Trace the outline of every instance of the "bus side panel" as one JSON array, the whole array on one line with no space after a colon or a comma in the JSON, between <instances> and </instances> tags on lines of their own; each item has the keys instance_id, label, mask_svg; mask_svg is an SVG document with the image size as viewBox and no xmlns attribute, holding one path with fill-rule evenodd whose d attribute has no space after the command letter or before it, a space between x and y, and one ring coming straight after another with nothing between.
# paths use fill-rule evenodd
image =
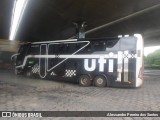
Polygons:
<instances>
[{"instance_id":1,"label":"bus side panel","mask_svg":"<svg viewBox=\"0 0 160 120\"><path fill-rule=\"evenodd\" d=\"M133 88L134 86L135 88L136 80L136 72L135 74L136 68L136 59L134 58L135 59L130 59L129 62L129 80L131 83Z\"/></svg>"},{"instance_id":2,"label":"bus side panel","mask_svg":"<svg viewBox=\"0 0 160 120\"><path fill-rule=\"evenodd\" d=\"M142 36L140 34L136 34L134 35L137 39L137 46L136 50L137 54L136 69L136 83L135 87L140 87L143 83L144 79L143 78L144 67L143 62L143 51L144 45Z\"/></svg>"},{"instance_id":3,"label":"bus side panel","mask_svg":"<svg viewBox=\"0 0 160 120\"><path fill-rule=\"evenodd\" d=\"M41 78L42 78L46 77L47 65L47 58L40 58L39 62L40 72L39 74ZM47 45L41 45L40 50L40 54L42 55L46 55L47 53Z\"/></svg>"},{"instance_id":4,"label":"bus side panel","mask_svg":"<svg viewBox=\"0 0 160 120\"><path fill-rule=\"evenodd\" d=\"M124 73L125 75L124 68L124 59L122 65L121 81L118 81L117 78L118 74L117 73L117 59L114 59L114 69L113 73L109 73L109 71L106 75L108 78L109 82L109 86L116 87L135 87L136 79L136 72L135 74L136 66L136 59L134 58L129 58L128 63L128 78L127 76L128 80L126 81L124 81ZM108 64L107 67L109 66Z\"/></svg>"}]
</instances>

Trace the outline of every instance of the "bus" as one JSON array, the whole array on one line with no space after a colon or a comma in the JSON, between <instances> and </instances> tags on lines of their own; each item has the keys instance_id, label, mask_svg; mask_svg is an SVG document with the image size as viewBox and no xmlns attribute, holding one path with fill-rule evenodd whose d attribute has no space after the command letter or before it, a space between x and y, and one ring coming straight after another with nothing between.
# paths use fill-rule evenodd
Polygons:
<instances>
[{"instance_id":1,"label":"bus","mask_svg":"<svg viewBox=\"0 0 160 120\"><path fill-rule=\"evenodd\" d=\"M73 39L62 40L37 42L22 44L19 49L18 53L12 56L16 58L15 63L15 74L23 74L29 77L32 76L36 76L42 78L50 77L54 80L59 79L70 79L74 80L83 86L88 86L92 85L100 87L108 86L115 87L132 87L130 88L140 87L143 83L143 37L139 34L135 34L131 36L126 35L122 37L102 38L95 38Z\"/></svg>"}]
</instances>

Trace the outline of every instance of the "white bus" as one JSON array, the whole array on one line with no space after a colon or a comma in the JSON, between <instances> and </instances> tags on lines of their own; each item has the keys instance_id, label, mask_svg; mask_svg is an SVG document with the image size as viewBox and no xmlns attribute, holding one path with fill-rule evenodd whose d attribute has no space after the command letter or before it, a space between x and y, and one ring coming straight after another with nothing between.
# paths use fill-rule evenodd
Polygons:
<instances>
[{"instance_id":1,"label":"white bus","mask_svg":"<svg viewBox=\"0 0 160 120\"><path fill-rule=\"evenodd\" d=\"M108 86L119 87L140 87L143 82L143 40L141 34L136 34L132 36L117 37L113 38L86 39L88 38L82 39L75 39L52 41L34 42L21 45L17 54L15 54L16 58L15 74L24 74L28 76L39 76L40 78L44 78L49 77L53 79L71 79L79 82L79 84L83 86L87 86L94 85L100 87Z\"/></svg>"}]
</instances>

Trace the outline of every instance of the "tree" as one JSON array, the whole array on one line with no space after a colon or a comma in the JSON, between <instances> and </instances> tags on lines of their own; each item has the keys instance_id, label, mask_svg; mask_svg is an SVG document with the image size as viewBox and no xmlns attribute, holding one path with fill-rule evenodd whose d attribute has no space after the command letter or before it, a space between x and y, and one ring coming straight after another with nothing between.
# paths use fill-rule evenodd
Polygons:
<instances>
[{"instance_id":1,"label":"tree","mask_svg":"<svg viewBox=\"0 0 160 120\"><path fill-rule=\"evenodd\" d=\"M146 65L152 66L153 65L160 65L160 49L158 50L157 50L154 52L150 54L146 57L144 58L145 64Z\"/></svg>"}]
</instances>

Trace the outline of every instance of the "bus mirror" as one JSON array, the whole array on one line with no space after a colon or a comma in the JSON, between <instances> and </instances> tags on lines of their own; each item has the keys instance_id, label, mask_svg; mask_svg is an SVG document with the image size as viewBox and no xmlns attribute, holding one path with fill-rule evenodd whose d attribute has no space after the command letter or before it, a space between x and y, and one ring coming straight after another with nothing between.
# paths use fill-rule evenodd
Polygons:
<instances>
[{"instance_id":1,"label":"bus mirror","mask_svg":"<svg viewBox=\"0 0 160 120\"><path fill-rule=\"evenodd\" d=\"M18 53L19 54L15 54L11 56L11 61L15 61L16 60L18 55L20 54Z\"/></svg>"}]
</instances>

